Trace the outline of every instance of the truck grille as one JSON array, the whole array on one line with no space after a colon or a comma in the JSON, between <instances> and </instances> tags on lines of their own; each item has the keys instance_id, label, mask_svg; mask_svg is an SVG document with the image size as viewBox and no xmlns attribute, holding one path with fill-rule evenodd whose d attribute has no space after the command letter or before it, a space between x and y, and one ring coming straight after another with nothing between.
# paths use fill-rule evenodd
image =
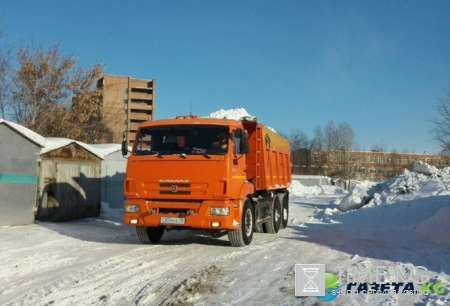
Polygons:
<instances>
[{"instance_id":1,"label":"truck grille","mask_svg":"<svg viewBox=\"0 0 450 306\"><path fill-rule=\"evenodd\" d=\"M191 185L190 183L173 183L175 184L169 183L160 183L159 186L160 187L159 194L175 194L186 195L190 195L191 193L190 189Z\"/></svg>"}]
</instances>

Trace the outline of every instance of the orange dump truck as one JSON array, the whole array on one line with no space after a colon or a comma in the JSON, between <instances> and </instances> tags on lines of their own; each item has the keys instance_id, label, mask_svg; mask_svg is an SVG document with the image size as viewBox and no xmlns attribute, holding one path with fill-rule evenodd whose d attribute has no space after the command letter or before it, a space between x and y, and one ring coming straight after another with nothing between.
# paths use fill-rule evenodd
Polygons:
<instances>
[{"instance_id":1,"label":"orange dump truck","mask_svg":"<svg viewBox=\"0 0 450 306\"><path fill-rule=\"evenodd\" d=\"M145 122L139 126L133 148L128 157L124 193L126 197L124 204L124 224L135 226L138 239L143 243L158 243L166 230L187 228L196 229L227 230L231 246L244 246L250 244L254 231L274 233L288 224L289 198L288 188L291 182L290 157L289 141L252 118L243 118L239 120L206 118L193 115ZM125 140L122 146L122 154L128 154Z\"/></svg>"}]
</instances>

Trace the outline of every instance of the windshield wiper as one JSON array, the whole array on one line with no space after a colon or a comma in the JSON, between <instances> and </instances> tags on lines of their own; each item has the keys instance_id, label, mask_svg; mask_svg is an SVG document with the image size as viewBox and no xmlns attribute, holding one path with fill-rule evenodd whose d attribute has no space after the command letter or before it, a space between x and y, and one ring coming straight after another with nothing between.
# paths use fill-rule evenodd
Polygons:
<instances>
[{"instance_id":1,"label":"windshield wiper","mask_svg":"<svg viewBox=\"0 0 450 306\"><path fill-rule=\"evenodd\" d=\"M150 152L154 154L152 155L156 155L157 157L161 157L162 159L162 155L157 151L152 151Z\"/></svg>"}]
</instances>

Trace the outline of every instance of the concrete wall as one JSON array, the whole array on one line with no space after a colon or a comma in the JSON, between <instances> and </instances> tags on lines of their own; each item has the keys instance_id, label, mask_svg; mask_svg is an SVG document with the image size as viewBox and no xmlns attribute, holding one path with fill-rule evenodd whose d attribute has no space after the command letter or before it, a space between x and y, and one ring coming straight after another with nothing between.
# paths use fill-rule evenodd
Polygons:
<instances>
[{"instance_id":1,"label":"concrete wall","mask_svg":"<svg viewBox=\"0 0 450 306\"><path fill-rule=\"evenodd\" d=\"M22 225L34 223L34 210L37 191L37 161L40 147L12 129L8 126L4 124L0 124L0 220L0 225Z\"/></svg>"},{"instance_id":2,"label":"concrete wall","mask_svg":"<svg viewBox=\"0 0 450 306\"><path fill-rule=\"evenodd\" d=\"M331 185L331 180L330 178L325 176L307 175L292 175L292 179L295 180L299 181L302 185L309 187L316 186L322 186Z\"/></svg>"}]
</instances>

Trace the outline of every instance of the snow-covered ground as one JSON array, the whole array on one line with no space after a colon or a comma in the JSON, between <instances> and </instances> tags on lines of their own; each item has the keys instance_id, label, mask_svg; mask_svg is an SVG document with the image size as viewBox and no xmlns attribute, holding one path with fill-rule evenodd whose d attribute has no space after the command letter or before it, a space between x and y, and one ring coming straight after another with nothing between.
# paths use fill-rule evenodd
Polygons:
<instances>
[{"instance_id":1,"label":"snow-covered ground","mask_svg":"<svg viewBox=\"0 0 450 306\"><path fill-rule=\"evenodd\" d=\"M334 187L306 187L294 181L291 188L289 226L275 235L255 233L252 244L242 248L229 247L227 236L220 232L180 231L166 232L159 245L142 245L138 243L132 228L122 225L122 211L111 209L104 203L100 218L60 223L38 223L27 226L0 227L0 305L301 305L413 305L448 305L450 301L450 248L449 244L450 202L450 179L449 168L437 172L424 163L414 169L406 170L390 180L379 184L363 182L350 193ZM445 282L445 291L441 294L364 294L342 295L330 302L324 302L315 297L295 297L295 264L314 264L326 264L326 271L340 276L341 285L369 271L379 276L378 282L394 282L398 270L405 279L414 274L426 271L424 281Z\"/></svg>"}]
</instances>

